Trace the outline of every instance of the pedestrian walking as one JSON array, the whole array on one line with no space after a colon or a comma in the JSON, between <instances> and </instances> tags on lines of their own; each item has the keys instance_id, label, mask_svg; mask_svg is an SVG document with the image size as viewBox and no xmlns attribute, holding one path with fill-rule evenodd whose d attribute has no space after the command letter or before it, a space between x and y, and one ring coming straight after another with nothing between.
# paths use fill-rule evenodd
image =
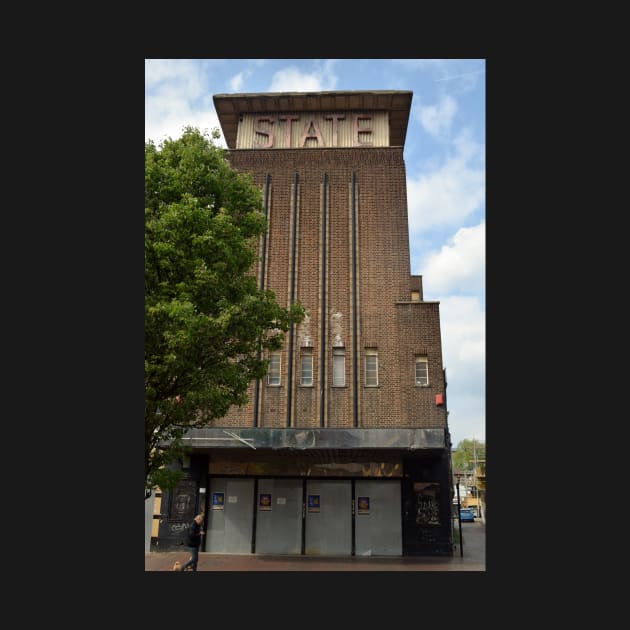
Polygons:
<instances>
[{"instance_id":1,"label":"pedestrian walking","mask_svg":"<svg viewBox=\"0 0 630 630\"><path fill-rule=\"evenodd\" d=\"M204 517L204 514L197 514L194 518L189 528L187 538L187 544L191 553L190 559L181 567L180 571L185 571L189 566L191 571L197 571L199 552L202 536L206 534L202 529L202 525Z\"/></svg>"}]
</instances>

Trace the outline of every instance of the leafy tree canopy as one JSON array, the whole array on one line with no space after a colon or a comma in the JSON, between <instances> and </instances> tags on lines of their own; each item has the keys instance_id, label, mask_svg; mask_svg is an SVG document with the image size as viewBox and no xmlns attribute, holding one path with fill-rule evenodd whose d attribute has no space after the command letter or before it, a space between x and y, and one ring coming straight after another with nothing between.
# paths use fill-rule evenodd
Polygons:
<instances>
[{"instance_id":1,"label":"leafy tree canopy","mask_svg":"<svg viewBox=\"0 0 630 630\"><path fill-rule=\"evenodd\" d=\"M180 139L163 141L158 148L152 141L145 142L145 497L152 486L172 488L181 476L168 469L168 464L185 452L180 439L188 428L207 426L227 413L231 406L246 404L248 385L266 373L268 365L265 351L279 349L290 326L303 320L304 310L298 303L285 309L280 307L272 291L258 289L253 271L259 237L266 231L261 192L249 175L232 170L226 158L225 150L215 144L219 132L215 130L211 136L192 127L186 127Z\"/></svg>"},{"instance_id":2,"label":"leafy tree canopy","mask_svg":"<svg viewBox=\"0 0 630 630\"><path fill-rule=\"evenodd\" d=\"M453 472L473 472L475 467L475 457L478 465L481 460L485 460L486 452L485 444L481 441L464 439L458 443L457 447L452 453L452 464Z\"/></svg>"}]
</instances>

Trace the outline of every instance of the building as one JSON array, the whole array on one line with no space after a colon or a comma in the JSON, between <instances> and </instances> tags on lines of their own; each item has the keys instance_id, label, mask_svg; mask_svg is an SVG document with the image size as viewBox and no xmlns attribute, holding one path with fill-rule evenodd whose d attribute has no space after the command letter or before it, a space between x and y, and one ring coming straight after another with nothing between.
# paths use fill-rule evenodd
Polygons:
<instances>
[{"instance_id":1,"label":"building","mask_svg":"<svg viewBox=\"0 0 630 630\"><path fill-rule=\"evenodd\" d=\"M472 476L469 490L470 496L467 497L467 506L473 508L476 517L481 518L485 523L486 513L485 492L486 488L485 459L476 459L475 466Z\"/></svg>"},{"instance_id":2,"label":"building","mask_svg":"<svg viewBox=\"0 0 630 630\"><path fill-rule=\"evenodd\" d=\"M180 544L182 533L198 510L206 513L204 552L217 553L336 555L451 555L453 548L451 509L453 494L446 403L446 378L442 360L439 302L423 300L422 277L410 275L410 264L404 147L412 97L411 91L342 91L309 93L215 94L214 102L228 146L232 168L249 173L262 190L269 231L260 241L260 262L254 271L261 287L273 290L281 306L300 301L308 311L306 319L287 333L283 351L271 355L268 377L251 385L249 404L232 410L218 425L190 431L186 437L193 450L189 460L182 462L186 475L175 492L157 494L151 549L166 550Z\"/></svg>"}]
</instances>

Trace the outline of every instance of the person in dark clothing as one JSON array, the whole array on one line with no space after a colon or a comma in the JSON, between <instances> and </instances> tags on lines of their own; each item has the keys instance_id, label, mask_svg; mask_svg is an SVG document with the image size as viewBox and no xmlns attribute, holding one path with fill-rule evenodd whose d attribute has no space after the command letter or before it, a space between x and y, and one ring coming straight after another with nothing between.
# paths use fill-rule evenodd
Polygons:
<instances>
[{"instance_id":1,"label":"person in dark clothing","mask_svg":"<svg viewBox=\"0 0 630 630\"><path fill-rule=\"evenodd\" d=\"M190 566L192 571L197 571L198 558L199 554L199 550L201 543L201 539L205 532L203 532L201 528L204 518L203 514L197 514L194 518L189 529L188 534L187 544L191 552L191 558L181 567L180 571L185 571Z\"/></svg>"}]
</instances>

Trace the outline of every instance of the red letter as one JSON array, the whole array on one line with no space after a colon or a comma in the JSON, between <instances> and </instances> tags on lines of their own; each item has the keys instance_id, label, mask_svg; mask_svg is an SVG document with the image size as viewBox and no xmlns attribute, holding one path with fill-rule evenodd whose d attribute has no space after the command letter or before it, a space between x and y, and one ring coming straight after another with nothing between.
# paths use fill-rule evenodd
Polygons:
<instances>
[{"instance_id":1,"label":"red letter","mask_svg":"<svg viewBox=\"0 0 630 630\"><path fill-rule=\"evenodd\" d=\"M353 124L354 130L353 146L359 146L370 145L372 144L371 140L368 142L360 142L359 137L359 133L372 133L372 127L365 127L359 128L359 120L370 120L373 118L371 116L361 115L355 115L354 126Z\"/></svg>"},{"instance_id":2,"label":"red letter","mask_svg":"<svg viewBox=\"0 0 630 630\"><path fill-rule=\"evenodd\" d=\"M340 114L332 114L334 115L324 117L327 120L332 120L333 122L332 131L333 129L333 137L332 146L337 147L337 131L338 127L336 121L345 119L345 116Z\"/></svg>"},{"instance_id":3,"label":"red letter","mask_svg":"<svg viewBox=\"0 0 630 630\"><path fill-rule=\"evenodd\" d=\"M304 147L307 138L316 137L321 146L325 146L319 129L313 118L310 118L305 128L304 133L301 140L301 146ZM309 133L311 126L315 129L313 134Z\"/></svg>"},{"instance_id":4,"label":"red letter","mask_svg":"<svg viewBox=\"0 0 630 630\"><path fill-rule=\"evenodd\" d=\"M299 116L284 116L279 118L280 121L286 120L287 122L285 132L285 148L291 148L291 133L292 121L296 121L299 120Z\"/></svg>"},{"instance_id":5,"label":"red letter","mask_svg":"<svg viewBox=\"0 0 630 630\"><path fill-rule=\"evenodd\" d=\"M268 141L266 145L255 143L256 136L254 136L254 142L255 148L271 148L273 145L273 140L274 138L272 130L266 130L258 128L258 125L263 121L268 121L271 126L275 122L273 117L255 117L255 123L256 127L254 129L254 133L262 134L268 137Z\"/></svg>"}]
</instances>

